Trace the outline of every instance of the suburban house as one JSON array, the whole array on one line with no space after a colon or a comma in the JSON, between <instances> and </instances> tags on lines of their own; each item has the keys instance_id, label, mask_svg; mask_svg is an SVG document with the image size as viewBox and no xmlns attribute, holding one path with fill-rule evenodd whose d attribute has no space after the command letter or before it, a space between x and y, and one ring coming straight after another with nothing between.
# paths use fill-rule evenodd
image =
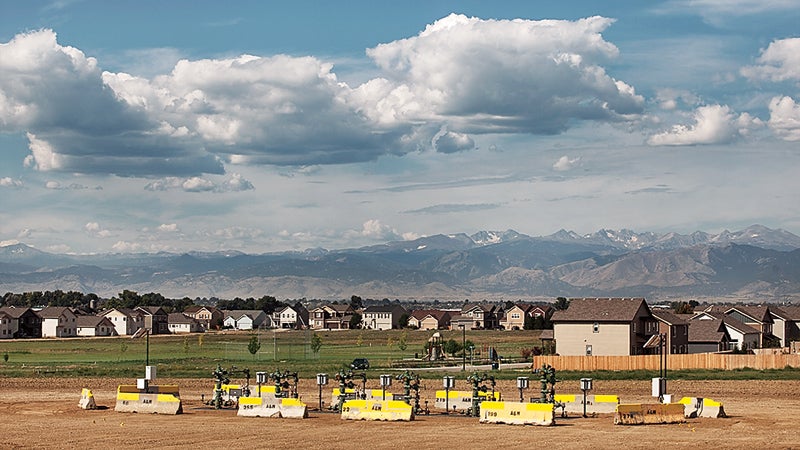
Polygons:
<instances>
[{"instance_id":1,"label":"suburban house","mask_svg":"<svg viewBox=\"0 0 800 450\"><path fill-rule=\"evenodd\" d=\"M288 329L300 329L308 327L308 322L309 314L308 310L299 303L297 303L293 306L287 306L279 308L274 312L272 320L273 325L275 328Z\"/></svg>"},{"instance_id":2,"label":"suburban house","mask_svg":"<svg viewBox=\"0 0 800 450\"><path fill-rule=\"evenodd\" d=\"M451 313L447 311L432 309L426 309L424 310L416 310L411 312L408 322L408 327L414 327L421 330L431 330L448 329L450 326Z\"/></svg>"},{"instance_id":3,"label":"suburban house","mask_svg":"<svg viewBox=\"0 0 800 450\"><path fill-rule=\"evenodd\" d=\"M207 330L222 326L224 318L224 313L215 307L211 306L194 305L186 308L183 313L184 314L195 319Z\"/></svg>"},{"instance_id":4,"label":"suburban house","mask_svg":"<svg viewBox=\"0 0 800 450\"><path fill-rule=\"evenodd\" d=\"M0 308L0 312L8 314L12 319L13 338L40 338L42 335L42 321L40 316L30 308L24 307L5 306Z\"/></svg>"},{"instance_id":5,"label":"suburban house","mask_svg":"<svg viewBox=\"0 0 800 450\"><path fill-rule=\"evenodd\" d=\"M465 329L474 329L474 322L472 317L470 316L459 314L453 314L450 319L450 330Z\"/></svg>"},{"instance_id":6,"label":"suburban house","mask_svg":"<svg viewBox=\"0 0 800 450\"><path fill-rule=\"evenodd\" d=\"M759 331L759 348L771 347L775 347L779 346L779 339L773 335L773 329L774 321L769 307L765 306L736 306L725 311L725 315L733 318L741 322L754 328Z\"/></svg>"},{"instance_id":7,"label":"suburban house","mask_svg":"<svg viewBox=\"0 0 800 450\"><path fill-rule=\"evenodd\" d=\"M703 311L696 314L690 319L692 322L705 320L710 321L720 321L725 327L731 342L731 349L737 349L741 351L745 351L759 347L760 337L760 331L739 321L732 317L721 313L707 311ZM690 333L693 325L690 323Z\"/></svg>"},{"instance_id":8,"label":"suburban house","mask_svg":"<svg viewBox=\"0 0 800 450\"><path fill-rule=\"evenodd\" d=\"M730 336L724 323L718 320L695 320L689 322L689 328L688 353L692 354L699 353L712 353L729 351L732 345Z\"/></svg>"},{"instance_id":9,"label":"suburban house","mask_svg":"<svg viewBox=\"0 0 800 450\"><path fill-rule=\"evenodd\" d=\"M14 319L8 314L4 312L0 311L0 339L9 339L13 338L14 330L13 325Z\"/></svg>"},{"instance_id":10,"label":"suburban house","mask_svg":"<svg viewBox=\"0 0 800 450\"><path fill-rule=\"evenodd\" d=\"M144 326L150 328L152 334L169 334L168 321L168 314L164 311L162 307L156 306L140 306L134 309L142 313L145 325Z\"/></svg>"},{"instance_id":11,"label":"suburban house","mask_svg":"<svg viewBox=\"0 0 800 450\"><path fill-rule=\"evenodd\" d=\"M498 313L496 305L478 304L465 304L461 311L461 316L470 317L472 322L470 329L494 329L498 327L497 313Z\"/></svg>"},{"instance_id":12,"label":"suburban house","mask_svg":"<svg viewBox=\"0 0 800 450\"><path fill-rule=\"evenodd\" d=\"M128 335L133 335L140 328L144 328L144 323L143 314L140 310L136 310L128 308L112 308L101 313L100 315L107 317L114 325L117 335L123 336Z\"/></svg>"},{"instance_id":13,"label":"suburban house","mask_svg":"<svg viewBox=\"0 0 800 450\"><path fill-rule=\"evenodd\" d=\"M499 321L499 325L502 329L509 330L524 330L526 317L533 320L537 317L542 317L545 321L553 310L548 306L544 306L522 303L518 303L505 311L503 316Z\"/></svg>"},{"instance_id":14,"label":"suburban house","mask_svg":"<svg viewBox=\"0 0 800 450\"><path fill-rule=\"evenodd\" d=\"M387 330L400 328L400 318L404 315L408 317L408 311L400 305L386 305L382 306L371 306L364 309L362 321L364 329Z\"/></svg>"},{"instance_id":15,"label":"suburban house","mask_svg":"<svg viewBox=\"0 0 800 450\"><path fill-rule=\"evenodd\" d=\"M671 312L663 310L654 309L650 311L658 321L659 328L658 333L663 334L666 338L667 349L670 354L684 354L689 353L689 325L686 320Z\"/></svg>"},{"instance_id":16,"label":"suburban house","mask_svg":"<svg viewBox=\"0 0 800 450\"><path fill-rule=\"evenodd\" d=\"M800 306L786 306L774 307L774 306L769 308L773 323L773 335L780 340L781 347L789 347L792 341L800 341Z\"/></svg>"},{"instance_id":17,"label":"suburban house","mask_svg":"<svg viewBox=\"0 0 800 450\"><path fill-rule=\"evenodd\" d=\"M223 323L224 326L238 330L251 330L261 328L269 328L273 325L271 319L267 313L262 310L233 310L224 312L225 316Z\"/></svg>"},{"instance_id":18,"label":"suburban house","mask_svg":"<svg viewBox=\"0 0 800 450\"><path fill-rule=\"evenodd\" d=\"M168 316L168 326L169 332L174 334L189 333L204 332L204 327L200 321L183 313L170 313Z\"/></svg>"},{"instance_id":19,"label":"suburban house","mask_svg":"<svg viewBox=\"0 0 800 450\"><path fill-rule=\"evenodd\" d=\"M108 317L91 315L80 315L76 317L77 331L77 336L85 336L89 337L100 336L116 336L117 334L114 325Z\"/></svg>"},{"instance_id":20,"label":"suburban house","mask_svg":"<svg viewBox=\"0 0 800 450\"><path fill-rule=\"evenodd\" d=\"M76 321L76 316L69 307L47 307L36 313L42 318L42 337L73 337L77 336Z\"/></svg>"},{"instance_id":21,"label":"suburban house","mask_svg":"<svg viewBox=\"0 0 800 450\"><path fill-rule=\"evenodd\" d=\"M350 321L355 313L355 310L348 304L327 304L313 309L309 313L309 323L312 329L350 329Z\"/></svg>"},{"instance_id":22,"label":"suburban house","mask_svg":"<svg viewBox=\"0 0 800 450\"><path fill-rule=\"evenodd\" d=\"M646 354L644 344L659 331L658 321L653 316L644 298L576 298L569 300L569 307L564 310L554 311L552 318L554 337L557 353L565 356L574 355L616 356ZM654 353L652 349L646 353Z\"/></svg>"}]
</instances>

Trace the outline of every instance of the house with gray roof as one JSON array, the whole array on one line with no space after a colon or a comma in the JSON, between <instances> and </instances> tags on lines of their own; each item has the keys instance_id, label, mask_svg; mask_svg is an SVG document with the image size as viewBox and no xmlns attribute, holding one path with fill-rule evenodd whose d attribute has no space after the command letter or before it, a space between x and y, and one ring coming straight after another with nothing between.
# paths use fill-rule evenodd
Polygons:
<instances>
[{"instance_id":1,"label":"house with gray roof","mask_svg":"<svg viewBox=\"0 0 800 450\"><path fill-rule=\"evenodd\" d=\"M688 322L689 326L688 347L688 353L692 354L699 353L712 353L729 351L732 345L730 336L725 325L722 321L710 320L697 320Z\"/></svg>"},{"instance_id":2,"label":"house with gray roof","mask_svg":"<svg viewBox=\"0 0 800 450\"><path fill-rule=\"evenodd\" d=\"M9 306L0 307L0 312L7 314L11 317L11 325L13 338L40 338L42 335L42 320L40 316L29 307Z\"/></svg>"},{"instance_id":3,"label":"house with gray roof","mask_svg":"<svg viewBox=\"0 0 800 450\"><path fill-rule=\"evenodd\" d=\"M663 334L666 338L667 349L670 354L684 354L689 353L689 325L685 319L669 311L654 309L650 311L659 323L659 334Z\"/></svg>"},{"instance_id":4,"label":"house with gray roof","mask_svg":"<svg viewBox=\"0 0 800 450\"><path fill-rule=\"evenodd\" d=\"M717 312L703 311L696 314L689 320L693 321L717 321L722 322L731 340L731 349L736 349L743 351L759 348L760 336L760 331L748 325L743 323L731 316ZM692 325L690 323L690 334Z\"/></svg>"},{"instance_id":5,"label":"house with gray roof","mask_svg":"<svg viewBox=\"0 0 800 450\"><path fill-rule=\"evenodd\" d=\"M770 306L770 312L773 322L773 334L780 342L781 347L789 347L792 341L800 341L800 306Z\"/></svg>"},{"instance_id":6,"label":"house with gray roof","mask_svg":"<svg viewBox=\"0 0 800 450\"><path fill-rule=\"evenodd\" d=\"M645 349L645 345L651 336L658 334L659 330L658 320L653 316L644 298L574 298L569 300L568 309L555 311L551 318L553 329L556 351L560 355L613 356L634 355L657 352L657 350Z\"/></svg>"}]
</instances>

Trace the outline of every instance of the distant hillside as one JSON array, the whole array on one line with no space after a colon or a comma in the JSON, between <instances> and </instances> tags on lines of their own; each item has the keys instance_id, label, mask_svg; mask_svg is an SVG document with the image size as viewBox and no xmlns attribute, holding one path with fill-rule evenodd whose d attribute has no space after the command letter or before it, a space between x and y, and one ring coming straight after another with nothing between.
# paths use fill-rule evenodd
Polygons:
<instances>
[{"instance_id":1,"label":"distant hillside","mask_svg":"<svg viewBox=\"0 0 800 450\"><path fill-rule=\"evenodd\" d=\"M563 230L548 236L533 237L511 231L429 236L412 241L393 242L355 249L332 250L312 249L307 251L252 255L239 252L168 254L114 254L83 256L49 254L22 244L0 247L0 290L7 292L73 290L110 297L126 289L142 293L157 292L172 298L217 297L221 298L274 296L284 298L343 299L355 294L368 298L415 299L537 299L561 296L645 296L652 300L691 297L768 301L800 300L800 237L787 232L755 225L741 231L712 234L696 232L689 235L602 230L585 236Z\"/></svg>"}]
</instances>

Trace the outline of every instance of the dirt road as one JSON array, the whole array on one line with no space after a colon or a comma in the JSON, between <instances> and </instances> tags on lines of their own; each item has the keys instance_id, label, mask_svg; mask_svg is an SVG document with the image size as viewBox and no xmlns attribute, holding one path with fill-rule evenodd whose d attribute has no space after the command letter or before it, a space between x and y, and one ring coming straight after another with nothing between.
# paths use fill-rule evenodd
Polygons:
<instances>
[{"instance_id":1,"label":"dirt road","mask_svg":"<svg viewBox=\"0 0 800 450\"><path fill-rule=\"evenodd\" d=\"M116 384L131 384L134 380L61 378L38 378L32 379L0 378L0 448L202 448L395 449L492 448L529 449L533 447L572 448L727 448L799 448L800 381L671 381L668 390L678 397L685 395L706 397L723 402L728 419L690 419L684 424L638 426L615 426L611 416L558 418L556 426L548 427L480 424L476 418L443 415L435 411L404 423L342 421L337 414L317 411L318 390L313 380L301 380L299 392L311 409L309 419L238 418L234 410L214 410L202 405L201 394L208 400L212 391L212 380L159 380L163 384L180 384L184 414L175 416L121 413L114 412ZM651 402L649 381L594 381L595 394L618 394L624 403ZM80 410L77 405L82 387L92 388L98 405L106 408L93 411ZM437 379L423 382L422 400L433 406L434 392L441 385ZM514 380L499 382L498 388L508 400L519 399ZM580 393L576 387L571 389L563 383L557 386L562 393ZM322 398L331 398L329 385ZM526 396L535 396L531 389Z\"/></svg>"}]
</instances>

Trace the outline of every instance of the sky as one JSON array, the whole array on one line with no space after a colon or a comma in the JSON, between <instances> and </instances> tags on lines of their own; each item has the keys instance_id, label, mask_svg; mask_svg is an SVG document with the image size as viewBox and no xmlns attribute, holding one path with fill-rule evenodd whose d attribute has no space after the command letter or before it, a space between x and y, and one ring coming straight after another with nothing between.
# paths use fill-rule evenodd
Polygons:
<instances>
[{"instance_id":1,"label":"sky","mask_svg":"<svg viewBox=\"0 0 800 450\"><path fill-rule=\"evenodd\" d=\"M52 253L186 252L235 250L256 253L315 248L347 248L432 235L512 229L535 237L567 229L584 235L604 228L654 232L733 231L755 224L800 233L800 0L559 1L555 2L508 1L292 2L0 0L0 246L21 242Z\"/></svg>"}]
</instances>

